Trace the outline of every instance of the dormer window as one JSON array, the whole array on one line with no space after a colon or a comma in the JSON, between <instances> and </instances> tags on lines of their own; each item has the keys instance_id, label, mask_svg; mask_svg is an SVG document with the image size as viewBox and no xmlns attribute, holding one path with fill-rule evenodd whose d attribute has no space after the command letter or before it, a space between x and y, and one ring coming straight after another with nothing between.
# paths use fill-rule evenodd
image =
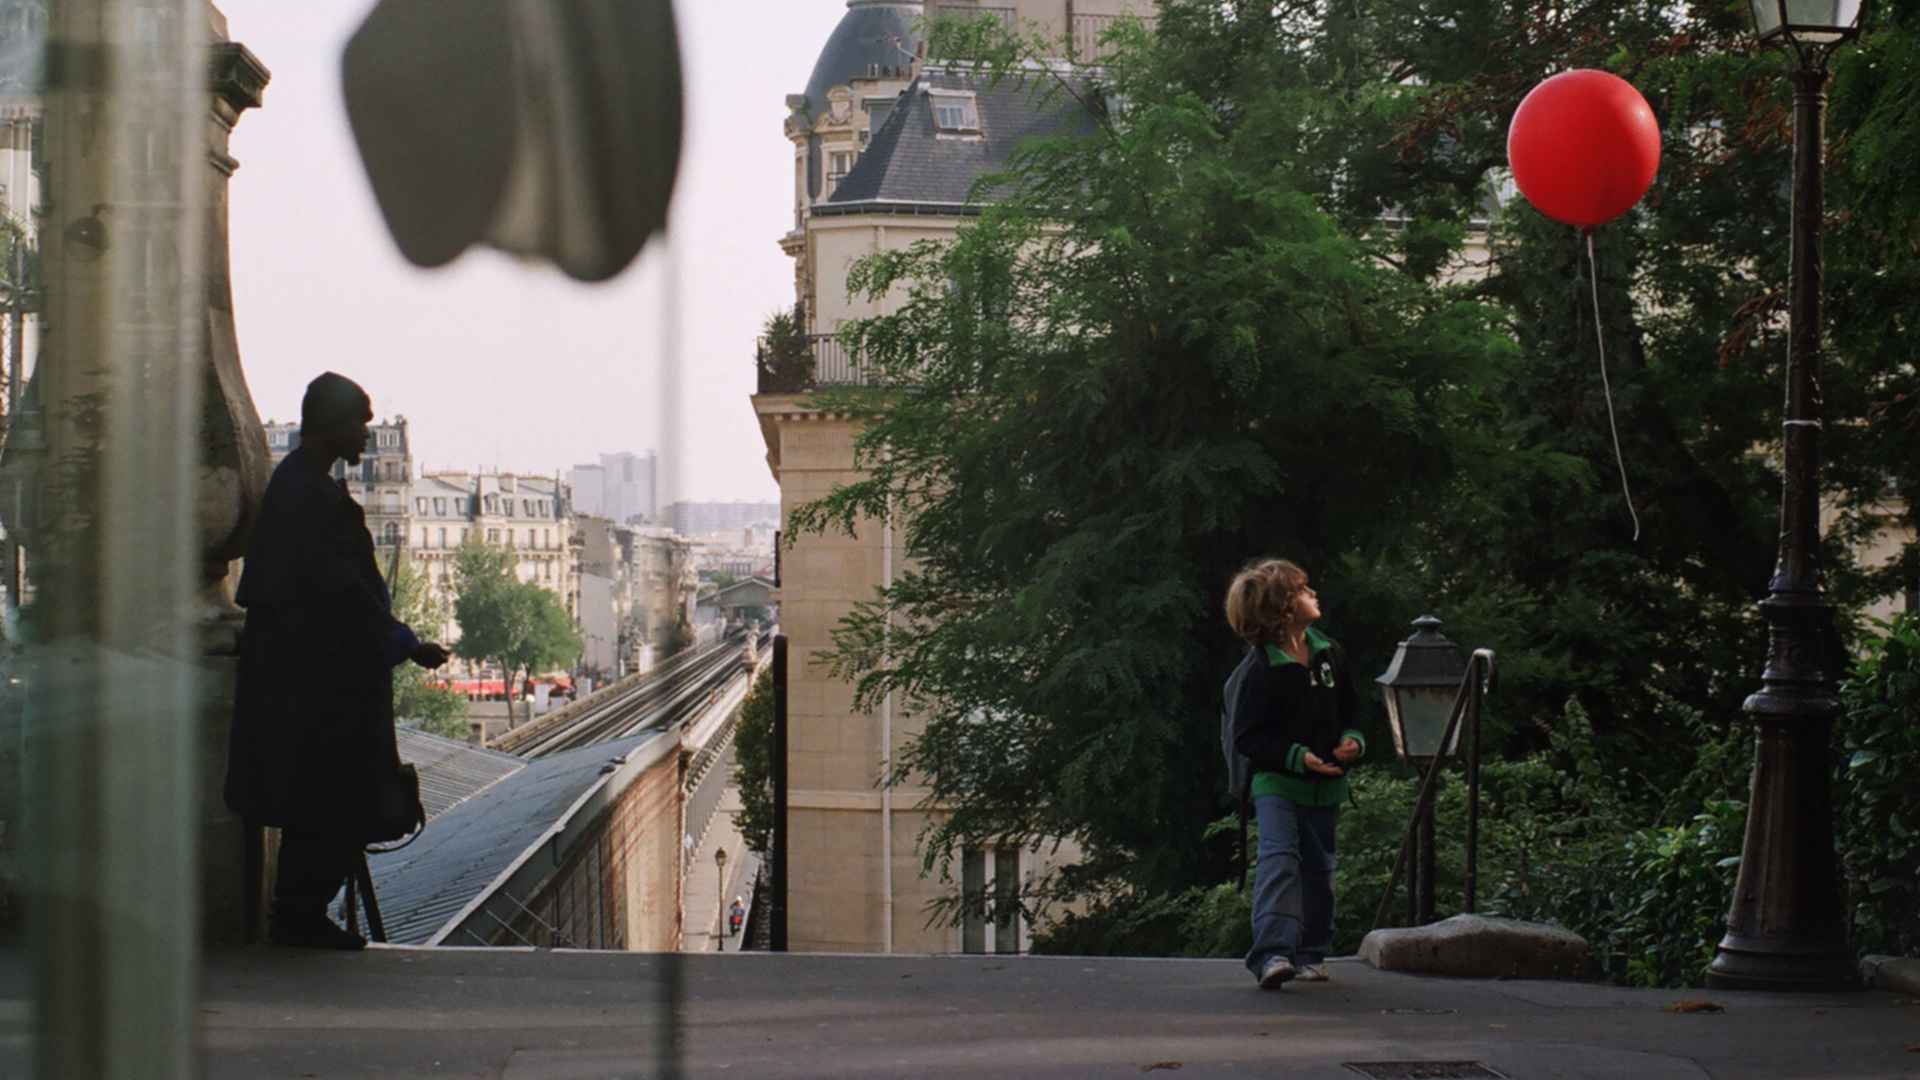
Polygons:
<instances>
[{"instance_id":1,"label":"dormer window","mask_svg":"<svg viewBox=\"0 0 1920 1080\"><path fill-rule=\"evenodd\" d=\"M970 91L951 91L929 90L929 98L938 132L942 134L954 134L977 135L981 132L975 94Z\"/></svg>"}]
</instances>

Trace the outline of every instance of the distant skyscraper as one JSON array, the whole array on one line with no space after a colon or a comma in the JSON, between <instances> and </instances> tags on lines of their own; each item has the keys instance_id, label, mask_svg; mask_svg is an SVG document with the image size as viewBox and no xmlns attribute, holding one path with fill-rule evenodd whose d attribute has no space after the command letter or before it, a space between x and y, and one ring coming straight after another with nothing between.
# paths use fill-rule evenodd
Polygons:
<instances>
[{"instance_id":1,"label":"distant skyscraper","mask_svg":"<svg viewBox=\"0 0 1920 1080\"><path fill-rule=\"evenodd\" d=\"M603 489L605 472L598 464L583 464L567 469L566 480L572 491L572 501L575 512L579 514L605 518Z\"/></svg>"},{"instance_id":2,"label":"distant skyscraper","mask_svg":"<svg viewBox=\"0 0 1920 1080\"><path fill-rule=\"evenodd\" d=\"M652 523L657 520L656 491L657 457L651 449L644 456L627 453L601 455L600 461L604 474L603 499L607 517L617 521L632 523Z\"/></svg>"},{"instance_id":3,"label":"distant skyscraper","mask_svg":"<svg viewBox=\"0 0 1920 1080\"><path fill-rule=\"evenodd\" d=\"M621 523L650 524L658 519L656 478L658 458L652 450L641 456L628 452L601 455L599 464L581 464L567 470L567 480L573 490L573 504L576 512L602 517Z\"/></svg>"}]
</instances>

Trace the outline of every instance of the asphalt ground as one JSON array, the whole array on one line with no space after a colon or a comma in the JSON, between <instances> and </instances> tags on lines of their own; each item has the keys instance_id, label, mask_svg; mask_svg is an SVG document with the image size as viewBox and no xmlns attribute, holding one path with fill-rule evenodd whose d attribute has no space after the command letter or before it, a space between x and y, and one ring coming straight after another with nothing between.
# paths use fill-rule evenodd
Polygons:
<instances>
[{"instance_id":1,"label":"asphalt ground","mask_svg":"<svg viewBox=\"0 0 1920 1080\"><path fill-rule=\"evenodd\" d=\"M1334 961L1332 982L1264 991L1233 961L965 956L917 957L736 954L650 955L519 951L376 948L354 955L258 947L213 951L204 972L202 1076L236 1080L429 1076L545 1080L677 1077L834 1078L1325 1077L1697 1078L1920 1078L1920 1002L1890 993L1809 994L1634 990L1595 984L1460 980L1377 972L1355 961ZM25 1076L29 1043L24 954L0 949L0 1078ZM1673 1011L1688 1000L1708 1002L1719 1010Z\"/></svg>"}]
</instances>

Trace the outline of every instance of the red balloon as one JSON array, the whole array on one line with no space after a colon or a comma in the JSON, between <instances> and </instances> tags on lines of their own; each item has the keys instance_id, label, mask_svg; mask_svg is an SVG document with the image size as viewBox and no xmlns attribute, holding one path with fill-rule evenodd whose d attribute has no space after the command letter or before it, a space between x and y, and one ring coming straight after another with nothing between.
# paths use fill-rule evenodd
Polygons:
<instances>
[{"instance_id":1,"label":"red balloon","mask_svg":"<svg viewBox=\"0 0 1920 1080\"><path fill-rule=\"evenodd\" d=\"M1642 95L1628 82L1603 70L1575 69L1548 78L1526 96L1513 118L1508 137L1509 162L1518 187L1537 210L1561 222L1588 228L1614 219L1633 207L1650 187L1660 161L1660 133L1653 112Z\"/></svg>"}]
</instances>

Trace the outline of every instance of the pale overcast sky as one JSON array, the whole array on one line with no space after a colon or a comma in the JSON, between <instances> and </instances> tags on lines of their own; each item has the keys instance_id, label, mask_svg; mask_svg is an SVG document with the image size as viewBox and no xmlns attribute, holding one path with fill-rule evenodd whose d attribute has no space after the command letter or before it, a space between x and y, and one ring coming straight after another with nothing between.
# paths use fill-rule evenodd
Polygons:
<instances>
[{"instance_id":1,"label":"pale overcast sky","mask_svg":"<svg viewBox=\"0 0 1920 1080\"><path fill-rule=\"evenodd\" d=\"M845 0L676 0L686 76L687 137L675 200L673 233L681 284L681 448L661 445L662 255L657 241L622 275L598 286L575 283L555 271L474 248L448 267L426 272L405 264L383 228L347 125L338 74L341 49L375 0L215 0L229 18L231 36L249 47L273 73L263 108L243 115L231 149L242 164L232 183L232 260L241 351L250 387L263 419L296 420L300 393L311 376L330 368L367 386L379 415L408 417L416 466L552 473L605 452L659 450L663 468L677 455L678 498L777 500L751 405L753 342L766 315L793 302L792 264L776 244L792 224L791 149L782 134L785 95L803 90L815 58L846 9Z\"/></svg>"}]
</instances>

